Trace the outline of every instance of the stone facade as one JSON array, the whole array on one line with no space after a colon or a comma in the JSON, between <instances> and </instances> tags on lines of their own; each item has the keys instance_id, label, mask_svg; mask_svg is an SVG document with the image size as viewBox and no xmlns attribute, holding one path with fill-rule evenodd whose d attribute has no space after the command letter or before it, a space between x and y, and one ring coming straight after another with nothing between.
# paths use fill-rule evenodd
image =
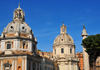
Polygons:
<instances>
[{"instance_id":1,"label":"stone facade","mask_svg":"<svg viewBox=\"0 0 100 70\"><path fill-rule=\"evenodd\" d=\"M54 70L54 61L48 58L44 57L43 57L41 61L41 70Z\"/></svg>"}]
</instances>

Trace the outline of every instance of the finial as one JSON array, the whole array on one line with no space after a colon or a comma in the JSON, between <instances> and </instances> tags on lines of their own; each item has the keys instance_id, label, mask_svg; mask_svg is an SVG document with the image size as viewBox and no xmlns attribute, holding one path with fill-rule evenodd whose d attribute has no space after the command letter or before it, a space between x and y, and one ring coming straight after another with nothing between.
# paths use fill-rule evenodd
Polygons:
<instances>
[{"instance_id":1,"label":"finial","mask_svg":"<svg viewBox=\"0 0 100 70\"><path fill-rule=\"evenodd\" d=\"M85 30L85 24L83 22L83 27Z\"/></svg>"},{"instance_id":2,"label":"finial","mask_svg":"<svg viewBox=\"0 0 100 70\"><path fill-rule=\"evenodd\" d=\"M63 21L63 25L64 27L64 23Z\"/></svg>"},{"instance_id":3,"label":"finial","mask_svg":"<svg viewBox=\"0 0 100 70\"><path fill-rule=\"evenodd\" d=\"M18 7L20 10L20 3L18 3Z\"/></svg>"}]
</instances>

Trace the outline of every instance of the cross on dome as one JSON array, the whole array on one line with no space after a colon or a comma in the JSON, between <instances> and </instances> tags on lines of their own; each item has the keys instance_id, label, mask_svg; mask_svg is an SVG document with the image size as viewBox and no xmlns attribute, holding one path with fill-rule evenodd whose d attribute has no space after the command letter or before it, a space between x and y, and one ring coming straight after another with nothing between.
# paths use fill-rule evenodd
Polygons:
<instances>
[{"instance_id":1,"label":"cross on dome","mask_svg":"<svg viewBox=\"0 0 100 70\"><path fill-rule=\"evenodd\" d=\"M20 3L18 3L18 8L16 9L22 9L20 7Z\"/></svg>"}]
</instances>

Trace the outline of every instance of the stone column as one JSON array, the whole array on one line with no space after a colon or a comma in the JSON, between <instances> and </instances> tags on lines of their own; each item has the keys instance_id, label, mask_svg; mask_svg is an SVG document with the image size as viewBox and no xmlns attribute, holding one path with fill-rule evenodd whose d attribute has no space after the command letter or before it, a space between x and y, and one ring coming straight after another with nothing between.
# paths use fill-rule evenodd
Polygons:
<instances>
[{"instance_id":1,"label":"stone column","mask_svg":"<svg viewBox=\"0 0 100 70\"><path fill-rule=\"evenodd\" d=\"M84 64L84 70L89 70L89 57L87 53L84 51L86 50L83 46L83 52Z\"/></svg>"},{"instance_id":2,"label":"stone column","mask_svg":"<svg viewBox=\"0 0 100 70\"><path fill-rule=\"evenodd\" d=\"M87 52L86 51L85 52L86 48L85 49L83 45L83 52L84 64L84 70L89 70L89 56ZM84 39L88 36L83 36L83 40Z\"/></svg>"},{"instance_id":3,"label":"stone column","mask_svg":"<svg viewBox=\"0 0 100 70\"><path fill-rule=\"evenodd\" d=\"M17 70L17 57L15 60L15 70Z\"/></svg>"},{"instance_id":4,"label":"stone column","mask_svg":"<svg viewBox=\"0 0 100 70\"><path fill-rule=\"evenodd\" d=\"M14 70L14 60L13 58L12 65L12 70Z\"/></svg>"},{"instance_id":5,"label":"stone column","mask_svg":"<svg viewBox=\"0 0 100 70\"><path fill-rule=\"evenodd\" d=\"M90 70L89 65L89 54L88 56L87 52L84 51L86 50L83 45L83 52L84 64L84 70ZM87 38L88 35L86 29L85 30L85 25L83 23L83 28L82 35L80 35L84 38L83 39Z\"/></svg>"}]
</instances>

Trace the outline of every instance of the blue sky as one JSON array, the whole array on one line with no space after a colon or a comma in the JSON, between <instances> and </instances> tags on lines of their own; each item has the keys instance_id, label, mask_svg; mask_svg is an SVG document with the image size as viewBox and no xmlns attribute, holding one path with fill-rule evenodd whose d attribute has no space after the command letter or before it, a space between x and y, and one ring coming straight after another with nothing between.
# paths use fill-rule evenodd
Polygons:
<instances>
[{"instance_id":1,"label":"blue sky","mask_svg":"<svg viewBox=\"0 0 100 70\"><path fill-rule=\"evenodd\" d=\"M32 29L35 37L37 37L38 45L37 43L37 48L43 51L48 52L53 50L52 48L54 40L56 37L56 36L60 34L60 27L62 24L63 21L66 26L67 26L67 33L72 36L73 39L76 46L76 52L82 52L83 50L81 45L82 41L82 39L81 35L83 27L83 23L85 23L85 26L88 34L90 35L94 35L100 33L100 0L0 0L0 33L2 33L5 26L6 27L13 19L13 13L14 11L18 6L19 1L21 4L21 8L24 10L25 14L25 21Z\"/></svg>"}]
</instances>

